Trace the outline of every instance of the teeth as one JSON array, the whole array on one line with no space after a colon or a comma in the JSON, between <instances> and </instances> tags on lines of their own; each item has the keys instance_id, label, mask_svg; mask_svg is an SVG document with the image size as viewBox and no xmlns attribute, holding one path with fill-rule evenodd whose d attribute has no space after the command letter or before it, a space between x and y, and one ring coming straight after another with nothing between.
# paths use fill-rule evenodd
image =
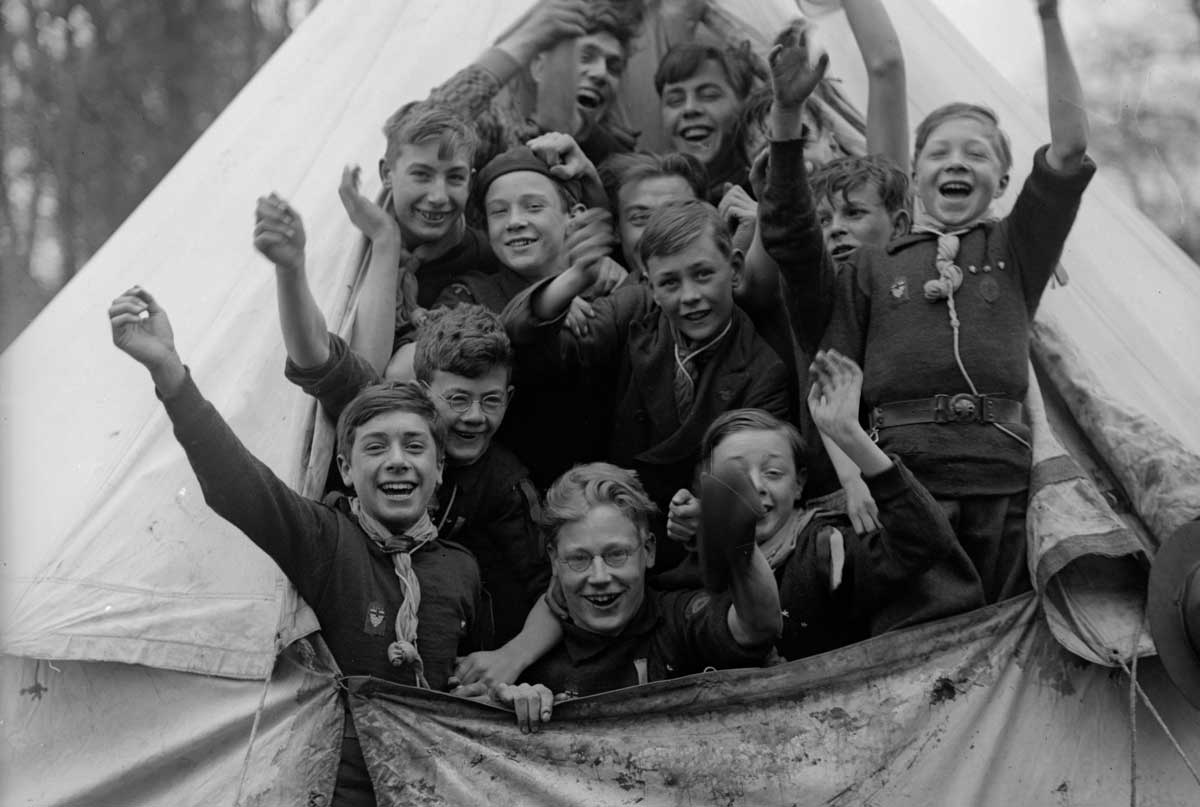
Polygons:
<instances>
[{"instance_id":1,"label":"teeth","mask_svg":"<svg viewBox=\"0 0 1200 807\"><path fill-rule=\"evenodd\" d=\"M602 606L608 605L615 601L619 595L617 594L611 594L607 595L596 595L588 597L587 599L594 604Z\"/></svg>"},{"instance_id":2,"label":"teeth","mask_svg":"<svg viewBox=\"0 0 1200 807\"><path fill-rule=\"evenodd\" d=\"M417 209L416 212L424 219L432 223L439 223L445 220L448 214L445 212L433 212Z\"/></svg>"},{"instance_id":3,"label":"teeth","mask_svg":"<svg viewBox=\"0 0 1200 807\"><path fill-rule=\"evenodd\" d=\"M705 126L689 126L680 130L680 135L686 140L694 142L705 139L710 135L713 130L709 127Z\"/></svg>"},{"instance_id":4,"label":"teeth","mask_svg":"<svg viewBox=\"0 0 1200 807\"><path fill-rule=\"evenodd\" d=\"M522 247L527 246L533 243L535 239L516 239L508 242L508 246L518 248Z\"/></svg>"},{"instance_id":5,"label":"teeth","mask_svg":"<svg viewBox=\"0 0 1200 807\"><path fill-rule=\"evenodd\" d=\"M382 483L379 488L385 493L391 495L406 495L415 490L415 484L411 483Z\"/></svg>"}]
</instances>

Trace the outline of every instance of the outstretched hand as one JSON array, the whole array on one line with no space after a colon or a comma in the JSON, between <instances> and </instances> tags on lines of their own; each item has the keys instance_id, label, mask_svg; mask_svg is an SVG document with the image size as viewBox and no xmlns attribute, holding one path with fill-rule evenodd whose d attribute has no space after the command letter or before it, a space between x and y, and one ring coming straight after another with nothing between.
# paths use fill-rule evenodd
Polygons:
<instances>
[{"instance_id":1,"label":"outstretched hand","mask_svg":"<svg viewBox=\"0 0 1200 807\"><path fill-rule=\"evenodd\" d=\"M811 65L807 31L802 25L793 25L781 35L776 46L770 52L768 58L774 105L782 109L795 110L802 106L825 76L829 61L828 54L822 53L815 65Z\"/></svg>"},{"instance_id":2,"label":"outstretched hand","mask_svg":"<svg viewBox=\"0 0 1200 807\"><path fill-rule=\"evenodd\" d=\"M304 261L306 237L300 215L283 199L273 192L265 197L259 197L256 205L253 241L255 248L278 268L296 272L304 269Z\"/></svg>"},{"instance_id":3,"label":"outstretched hand","mask_svg":"<svg viewBox=\"0 0 1200 807\"><path fill-rule=\"evenodd\" d=\"M612 225L612 216L607 210L600 208L591 208L575 216L568 224L568 234L566 243L570 270L582 273L586 280L585 288L589 288L600 279L600 273L604 266L604 260L611 252L615 242Z\"/></svg>"},{"instance_id":4,"label":"outstretched hand","mask_svg":"<svg viewBox=\"0 0 1200 807\"><path fill-rule=\"evenodd\" d=\"M361 169L357 166L346 165L343 170L338 193L344 207L351 221L359 231L374 243L386 238L394 238L399 242L400 232L396 220L376 203L362 195L360 188Z\"/></svg>"},{"instance_id":5,"label":"outstretched hand","mask_svg":"<svg viewBox=\"0 0 1200 807\"><path fill-rule=\"evenodd\" d=\"M166 313L149 292L135 285L112 301L108 312L114 345L150 370L161 392L168 396L178 389L186 372L175 348L172 329Z\"/></svg>"},{"instance_id":6,"label":"outstretched hand","mask_svg":"<svg viewBox=\"0 0 1200 807\"><path fill-rule=\"evenodd\" d=\"M856 429L861 429L858 418L861 398L862 372L855 362L834 350L823 350L818 352L810 367L812 382L808 398L808 404L815 423L820 430L836 442Z\"/></svg>"}]
</instances>

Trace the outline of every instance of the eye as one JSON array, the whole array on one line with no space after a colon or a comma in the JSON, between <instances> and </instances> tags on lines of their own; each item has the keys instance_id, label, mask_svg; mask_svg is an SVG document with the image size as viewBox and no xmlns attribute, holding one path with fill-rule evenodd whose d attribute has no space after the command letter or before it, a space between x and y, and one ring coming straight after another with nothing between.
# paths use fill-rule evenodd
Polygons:
<instances>
[{"instance_id":1,"label":"eye","mask_svg":"<svg viewBox=\"0 0 1200 807\"><path fill-rule=\"evenodd\" d=\"M373 441L366 443L362 446L362 450L366 453L371 454L378 453L386 449L386 444L378 441Z\"/></svg>"},{"instance_id":2,"label":"eye","mask_svg":"<svg viewBox=\"0 0 1200 807\"><path fill-rule=\"evenodd\" d=\"M668 93L663 99L666 106L670 108L674 108L683 104L684 96L681 92L674 91Z\"/></svg>"},{"instance_id":3,"label":"eye","mask_svg":"<svg viewBox=\"0 0 1200 807\"><path fill-rule=\"evenodd\" d=\"M628 561L633 551L626 547L607 549L602 556L606 565L614 568L622 566Z\"/></svg>"},{"instance_id":4,"label":"eye","mask_svg":"<svg viewBox=\"0 0 1200 807\"><path fill-rule=\"evenodd\" d=\"M654 285L660 289L669 290L673 289L679 285L679 280L674 277L669 277L665 278L660 278Z\"/></svg>"},{"instance_id":5,"label":"eye","mask_svg":"<svg viewBox=\"0 0 1200 807\"><path fill-rule=\"evenodd\" d=\"M650 215L649 212L641 211L642 212L631 213L627 218L627 222L632 225L640 227L645 225L648 221Z\"/></svg>"},{"instance_id":6,"label":"eye","mask_svg":"<svg viewBox=\"0 0 1200 807\"><path fill-rule=\"evenodd\" d=\"M714 270L707 268L696 271L694 277L700 281L706 281L712 278L715 274Z\"/></svg>"},{"instance_id":7,"label":"eye","mask_svg":"<svg viewBox=\"0 0 1200 807\"><path fill-rule=\"evenodd\" d=\"M405 450L411 453L420 453L424 451L427 445L423 441L417 440L413 440L405 443Z\"/></svg>"},{"instance_id":8,"label":"eye","mask_svg":"<svg viewBox=\"0 0 1200 807\"><path fill-rule=\"evenodd\" d=\"M774 481L783 478L784 474L780 469L768 469L764 471L764 477Z\"/></svg>"},{"instance_id":9,"label":"eye","mask_svg":"<svg viewBox=\"0 0 1200 807\"><path fill-rule=\"evenodd\" d=\"M447 176L447 181L453 184L460 185L465 184L468 180L466 173L456 172Z\"/></svg>"},{"instance_id":10,"label":"eye","mask_svg":"<svg viewBox=\"0 0 1200 807\"><path fill-rule=\"evenodd\" d=\"M568 567L577 572L585 571L591 565L592 557L590 554L582 552L574 552L564 556L563 561Z\"/></svg>"},{"instance_id":11,"label":"eye","mask_svg":"<svg viewBox=\"0 0 1200 807\"><path fill-rule=\"evenodd\" d=\"M506 401L505 395L488 395L483 397L480 402L481 407L485 412L494 413L498 411L505 405Z\"/></svg>"},{"instance_id":12,"label":"eye","mask_svg":"<svg viewBox=\"0 0 1200 807\"><path fill-rule=\"evenodd\" d=\"M724 97L724 93L718 88L705 88L698 93L700 100L708 102L720 101Z\"/></svg>"},{"instance_id":13,"label":"eye","mask_svg":"<svg viewBox=\"0 0 1200 807\"><path fill-rule=\"evenodd\" d=\"M821 213L818 217L820 226L824 227L828 227L832 222L832 217L827 213Z\"/></svg>"},{"instance_id":14,"label":"eye","mask_svg":"<svg viewBox=\"0 0 1200 807\"><path fill-rule=\"evenodd\" d=\"M614 76L618 76L623 72L625 65L624 61L621 58L611 57L606 60L606 67L608 72Z\"/></svg>"},{"instance_id":15,"label":"eye","mask_svg":"<svg viewBox=\"0 0 1200 807\"><path fill-rule=\"evenodd\" d=\"M411 169L408 175L413 179L419 182L426 182L430 180L430 174L428 171L420 169Z\"/></svg>"},{"instance_id":16,"label":"eye","mask_svg":"<svg viewBox=\"0 0 1200 807\"><path fill-rule=\"evenodd\" d=\"M529 202L526 206L529 211L536 212L543 210L547 206L541 202Z\"/></svg>"}]
</instances>

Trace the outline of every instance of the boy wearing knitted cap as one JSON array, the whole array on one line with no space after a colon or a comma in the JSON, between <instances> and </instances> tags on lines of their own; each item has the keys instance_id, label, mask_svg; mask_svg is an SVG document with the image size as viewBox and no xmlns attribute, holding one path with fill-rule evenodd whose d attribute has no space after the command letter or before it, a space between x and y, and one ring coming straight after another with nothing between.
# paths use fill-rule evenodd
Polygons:
<instances>
[{"instance_id":1,"label":"boy wearing knitted cap","mask_svg":"<svg viewBox=\"0 0 1200 807\"><path fill-rule=\"evenodd\" d=\"M315 613L334 660L344 675L368 675L399 683L445 690L457 655L480 646L476 628L483 616L478 565L466 548L440 538L426 510L444 469L445 426L428 395L416 385L376 385L361 392L344 410L338 424L338 469L354 493L322 503L301 497L247 451L215 409L201 395L176 350L166 313L148 292L135 286L116 299L108 311L115 345L148 369L209 505L272 557ZM348 711L332 804L374 804L372 787L352 721Z\"/></svg>"},{"instance_id":2,"label":"boy wearing knitted cap","mask_svg":"<svg viewBox=\"0 0 1200 807\"><path fill-rule=\"evenodd\" d=\"M1086 155L1087 121L1080 87L1058 16L1056 0L1038 0L1048 79L1051 143L1035 154L1033 169L1007 217L999 221L987 219L989 206L1006 189L1011 161L1010 146L991 110L972 104L950 104L932 112L917 129L913 175L920 206L914 231L881 249L857 249L848 268L841 271L827 343L860 363L864 370L863 397L870 428L884 450L902 457L912 472L943 505L959 539L977 569L986 601L992 602L1027 590L1024 525L1031 452L1022 404L1027 389L1029 325L1073 223L1081 196L1096 168Z\"/></svg>"}]
</instances>

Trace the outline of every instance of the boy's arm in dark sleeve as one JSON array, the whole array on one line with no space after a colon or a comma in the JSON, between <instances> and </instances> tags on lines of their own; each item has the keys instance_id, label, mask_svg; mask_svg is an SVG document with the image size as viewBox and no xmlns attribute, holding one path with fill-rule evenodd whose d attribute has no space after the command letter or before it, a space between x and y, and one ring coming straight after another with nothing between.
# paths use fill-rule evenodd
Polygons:
<instances>
[{"instance_id":1,"label":"boy's arm in dark sleeve","mask_svg":"<svg viewBox=\"0 0 1200 807\"><path fill-rule=\"evenodd\" d=\"M456 73L430 93L428 100L452 110L468 121L472 121L487 111L502 87L520 70L520 66L500 48L490 48L475 61Z\"/></svg>"},{"instance_id":2,"label":"boy's arm in dark sleeve","mask_svg":"<svg viewBox=\"0 0 1200 807\"><path fill-rule=\"evenodd\" d=\"M795 397L789 387L794 377L789 375L781 360L776 357L774 350L760 340L762 355L769 355L770 361L756 362L752 369L753 375L743 403L743 407L762 409L782 419L790 422L794 420L793 403Z\"/></svg>"},{"instance_id":3,"label":"boy's arm in dark sleeve","mask_svg":"<svg viewBox=\"0 0 1200 807\"><path fill-rule=\"evenodd\" d=\"M837 276L832 315L825 335L820 343L821 347L834 349L851 359L862 367L865 357L871 300L867 284L869 269L858 263L864 256L858 255L855 262L843 265Z\"/></svg>"},{"instance_id":4,"label":"boy's arm in dark sleeve","mask_svg":"<svg viewBox=\"0 0 1200 807\"><path fill-rule=\"evenodd\" d=\"M828 325L833 305L834 275L833 263L825 248L822 230L816 214L805 165L803 140L771 141L767 178L759 204L758 215L763 245L770 257L778 264L781 274L781 287L798 343L808 354L814 352Z\"/></svg>"},{"instance_id":5,"label":"boy's arm in dark sleeve","mask_svg":"<svg viewBox=\"0 0 1200 807\"><path fill-rule=\"evenodd\" d=\"M216 513L239 529L274 560L308 602L317 602L337 550L338 518L332 509L299 495L280 480L271 470L248 451L214 407L201 394L189 375L181 389L171 397L164 399L164 405L173 425L175 435L199 481L206 502Z\"/></svg>"},{"instance_id":6,"label":"boy's arm in dark sleeve","mask_svg":"<svg viewBox=\"0 0 1200 807\"><path fill-rule=\"evenodd\" d=\"M1049 165L1046 158L1048 146L1044 146L1035 153L1033 169L1026 180L1010 212L1001 225L1006 228L1009 248L1018 265L1028 310L1031 316L1035 312L1045 288L1059 261L1067 238L1076 218L1083 193L1097 169L1095 163L1086 155L1079 169L1071 172L1057 171Z\"/></svg>"},{"instance_id":7,"label":"boy's arm in dark sleeve","mask_svg":"<svg viewBox=\"0 0 1200 807\"><path fill-rule=\"evenodd\" d=\"M299 386L308 394L317 398L322 407L332 420L336 422L342 410L363 388L381 381L380 376L368 362L352 350L346 342L335 334L329 333L329 358L324 364L311 368L300 368L289 359L285 367L285 375L288 380Z\"/></svg>"},{"instance_id":8,"label":"boy's arm in dark sleeve","mask_svg":"<svg viewBox=\"0 0 1200 807\"><path fill-rule=\"evenodd\" d=\"M878 507L878 518L883 528L860 537L858 557L853 558L856 585L874 599L910 585L915 578L952 552L957 543L957 538L942 508L924 486L915 478L898 457L892 456L893 465L881 474L863 477Z\"/></svg>"},{"instance_id":9,"label":"boy's arm in dark sleeve","mask_svg":"<svg viewBox=\"0 0 1200 807\"><path fill-rule=\"evenodd\" d=\"M772 645L770 640L756 647L744 648L734 638L729 625L728 613L733 604L731 592L712 593L704 590L690 591L667 592L661 597L662 618L670 634L667 655L676 657L663 659L674 666L679 674L690 674L711 667L722 669L763 665Z\"/></svg>"}]
</instances>

